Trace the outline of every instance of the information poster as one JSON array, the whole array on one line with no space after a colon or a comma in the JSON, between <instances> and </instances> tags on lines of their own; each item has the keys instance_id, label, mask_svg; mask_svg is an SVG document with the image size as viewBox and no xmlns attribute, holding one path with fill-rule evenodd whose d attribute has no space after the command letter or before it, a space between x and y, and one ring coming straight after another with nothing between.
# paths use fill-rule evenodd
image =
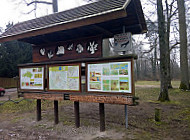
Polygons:
<instances>
[{"instance_id":1,"label":"information poster","mask_svg":"<svg viewBox=\"0 0 190 140\"><path fill-rule=\"evenodd\" d=\"M32 90L32 89L35 90L43 90L44 88L44 67L36 67L32 68L20 68L20 87L21 89Z\"/></svg>"},{"instance_id":2,"label":"information poster","mask_svg":"<svg viewBox=\"0 0 190 140\"><path fill-rule=\"evenodd\" d=\"M88 91L105 92L117 92L130 93L132 92L131 79L131 62L112 62L114 63L110 63L92 64L88 64Z\"/></svg>"},{"instance_id":3,"label":"information poster","mask_svg":"<svg viewBox=\"0 0 190 140\"><path fill-rule=\"evenodd\" d=\"M80 82L79 65L73 65L71 66L53 66L49 67L49 90L57 90L74 91L80 91Z\"/></svg>"}]
</instances>

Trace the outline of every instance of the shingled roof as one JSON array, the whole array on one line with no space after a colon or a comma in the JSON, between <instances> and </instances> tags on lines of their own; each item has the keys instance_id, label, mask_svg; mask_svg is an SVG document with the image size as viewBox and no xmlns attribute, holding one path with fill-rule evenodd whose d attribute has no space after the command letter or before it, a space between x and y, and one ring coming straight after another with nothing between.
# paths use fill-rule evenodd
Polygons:
<instances>
[{"instance_id":1,"label":"shingled roof","mask_svg":"<svg viewBox=\"0 0 190 140\"><path fill-rule=\"evenodd\" d=\"M139 0L100 0L100 1L85 5L79 7L64 11L53 14L38 18L26 21L19 23L16 24L1 35L0 36L0 42L8 41L16 39L35 44L32 40L32 42L28 40L29 38L37 36L46 35L57 32L74 29L75 28L98 24L100 24L104 22L113 20L121 18L127 17L127 15L126 10L131 1L133 1L133 5L141 3ZM140 7L141 11L139 11L138 6L138 5L136 5L136 9L134 9L136 13L136 15L135 15L140 22L137 24L141 24L143 21L142 30L141 32L146 30L146 28L144 18L141 7L141 4ZM106 31L110 32L109 29L105 29L101 27L99 28L99 27L95 29L102 29L101 30L106 32ZM137 17L138 13L142 14ZM135 2L135 1L139 1L139 3ZM25 39L26 37L26 40L22 40Z\"/></svg>"}]
</instances>

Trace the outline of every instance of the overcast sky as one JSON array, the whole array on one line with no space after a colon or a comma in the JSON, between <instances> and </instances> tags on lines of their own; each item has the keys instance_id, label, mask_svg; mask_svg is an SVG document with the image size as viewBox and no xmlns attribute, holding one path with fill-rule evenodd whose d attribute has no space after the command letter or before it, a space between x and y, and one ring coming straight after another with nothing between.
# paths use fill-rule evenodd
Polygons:
<instances>
[{"instance_id":1,"label":"overcast sky","mask_svg":"<svg viewBox=\"0 0 190 140\"><path fill-rule=\"evenodd\" d=\"M35 18L34 13L28 14L24 14L30 11L33 7L33 6L28 7L23 3L17 4L21 1L24 1L22 0L0 0L0 27L3 27L5 30L6 25L10 22L12 22L15 24L19 22L20 22ZM60 11L62 11L68 9L85 4L87 4L82 0L58 0L59 10ZM39 17L44 15L51 14L52 12L52 8L51 6L47 6L43 4L41 4L38 6L39 8L37 12L37 17ZM50 2L53 0L45 0ZM29 1L31 0L27 0Z\"/></svg>"}]
</instances>

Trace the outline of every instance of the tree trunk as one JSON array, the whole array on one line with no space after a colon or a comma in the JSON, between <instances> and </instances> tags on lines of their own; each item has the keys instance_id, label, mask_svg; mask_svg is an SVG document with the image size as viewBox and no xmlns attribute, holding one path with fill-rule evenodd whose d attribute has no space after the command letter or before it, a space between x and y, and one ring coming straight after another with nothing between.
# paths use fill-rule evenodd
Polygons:
<instances>
[{"instance_id":1,"label":"tree trunk","mask_svg":"<svg viewBox=\"0 0 190 140\"><path fill-rule=\"evenodd\" d=\"M147 77L147 60L145 58L144 63L144 75L143 73L145 80Z\"/></svg>"},{"instance_id":2,"label":"tree trunk","mask_svg":"<svg viewBox=\"0 0 190 140\"><path fill-rule=\"evenodd\" d=\"M185 5L184 0L177 0L179 15L179 25L180 41L180 64L181 76L181 80L180 87L178 88L185 90L190 89L189 84L188 64L187 49L187 33L186 29L187 29L186 25L185 8L184 3Z\"/></svg>"},{"instance_id":3,"label":"tree trunk","mask_svg":"<svg viewBox=\"0 0 190 140\"><path fill-rule=\"evenodd\" d=\"M167 72L168 72L167 70L168 66L167 66L168 64L167 59L168 61L167 57L167 53L166 51L167 49L165 41L165 21L163 13L163 9L162 0L157 0L157 6L158 22L158 28L159 38L160 54L160 78L161 82L160 89L160 94L158 100L161 101L169 101L168 88L167 75L168 77Z\"/></svg>"},{"instance_id":4,"label":"tree trunk","mask_svg":"<svg viewBox=\"0 0 190 140\"><path fill-rule=\"evenodd\" d=\"M157 46L156 48L157 44L157 39L156 37L154 44L155 45L154 48L155 46L154 50L154 54L153 67L153 74L154 80L158 81L156 80L158 80L157 75L157 67L156 69L157 65Z\"/></svg>"},{"instance_id":5,"label":"tree trunk","mask_svg":"<svg viewBox=\"0 0 190 140\"><path fill-rule=\"evenodd\" d=\"M53 13L58 12L58 5L57 0L52 0L53 6L52 4L53 8Z\"/></svg>"},{"instance_id":6,"label":"tree trunk","mask_svg":"<svg viewBox=\"0 0 190 140\"><path fill-rule=\"evenodd\" d=\"M168 84L168 88L173 88L171 82L171 77L170 62L170 28L171 20L169 16L169 12L168 1L166 0L166 5L167 19L167 28L166 32L167 30L166 35L166 39L167 53L168 69L167 67L168 71L168 78L167 76Z\"/></svg>"},{"instance_id":7,"label":"tree trunk","mask_svg":"<svg viewBox=\"0 0 190 140\"><path fill-rule=\"evenodd\" d=\"M136 76L138 81L140 78L140 66L138 65L140 65L138 60L136 60L136 73L137 75Z\"/></svg>"}]
</instances>

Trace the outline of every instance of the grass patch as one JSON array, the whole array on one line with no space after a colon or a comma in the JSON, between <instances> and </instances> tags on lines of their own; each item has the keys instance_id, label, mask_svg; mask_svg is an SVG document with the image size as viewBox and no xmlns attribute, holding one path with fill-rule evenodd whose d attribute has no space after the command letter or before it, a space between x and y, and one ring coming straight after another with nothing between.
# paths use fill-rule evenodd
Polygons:
<instances>
[{"instance_id":1,"label":"grass patch","mask_svg":"<svg viewBox=\"0 0 190 140\"><path fill-rule=\"evenodd\" d=\"M160 83L160 81L138 81L134 83L137 85L159 85Z\"/></svg>"},{"instance_id":2,"label":"grass patch","mask_svg":"<svg viewBox=\"0 0 190 140\"><path fill-rule=\"evenodd\" d=\"M21 101L22 102L16 104L16 103L11 102L7 102L3 105L0 106L0 113L4 113L9 114L14 113L29 112L34 110L35 106L35 102L33 100L29 101L28 100L25 100ZM20 99L16 100L17 101Z\"/></svg>"},{"instance_id":3,"label":"grass patch","mask_svg":"<svg viewBox=\"0 0 190 140\"><path fill-rule=\"evenodd\" d=\"M16 123L22 119L24 118L21 116L17 116L19 117L16 117L12 119L11 118L11 123Z\"/></svg>"},{"instance_id":4,"label":"grass patch","mask_svg":"<svg viewBox=\"0 0 190 140\"><path fill-rule=\"evenodd\" d=\"M144 88L140 89L137 89L135 94L136 94L137 97L139 97L139 100L142 101L148 102L150 100L156 101L158 98L160 90L159 88Z\"/></svg>"},{"instance_id":5,"label":"grass patch","mask_svg":"<svg viewBox=\"0 0 190 140\"><path fill-rule=\"evenodd\" d=\"M160 81L138 81L134 83L137 85L148 85L159 86L160 85ZM176 88L178 88L180 85L180 81L172 81L172 86Z\"/></svg>"}]
</instances>

